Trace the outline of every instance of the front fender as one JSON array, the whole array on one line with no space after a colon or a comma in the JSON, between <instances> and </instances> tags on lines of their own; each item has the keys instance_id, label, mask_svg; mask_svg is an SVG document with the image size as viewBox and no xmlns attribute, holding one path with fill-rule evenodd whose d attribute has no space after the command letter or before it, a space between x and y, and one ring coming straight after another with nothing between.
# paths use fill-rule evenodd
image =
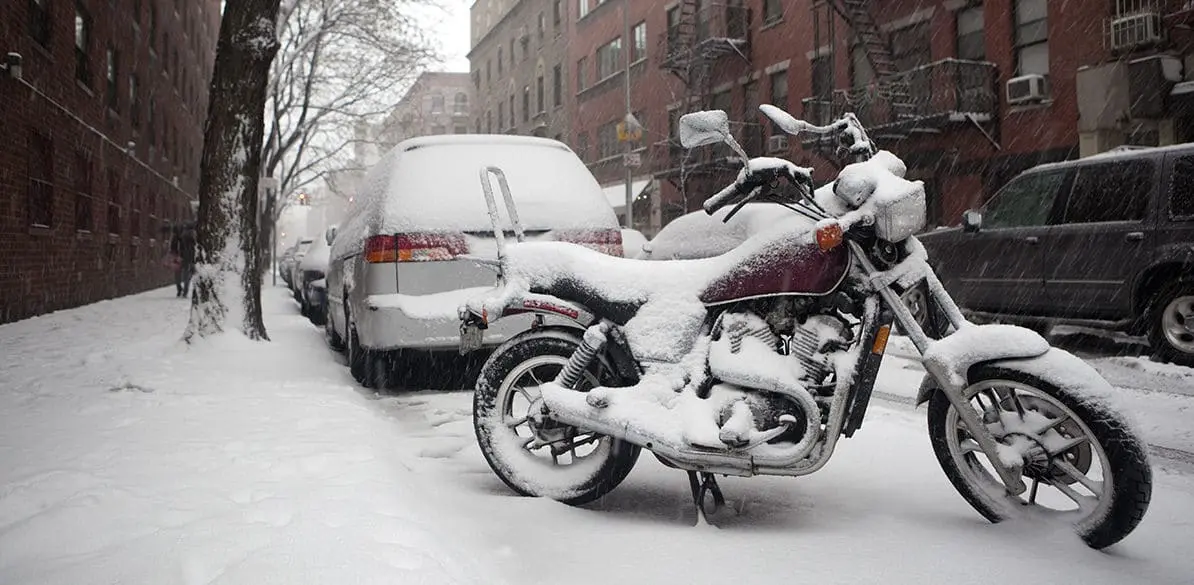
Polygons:
<instances>
[{"instance_id":1,"label":"front fender","mask_svg":"<svg viewBox=\"0 0 1194 585\"><path fill-rule=\"evenodd\" d=\"M949 382L960 388L968 385L968 372L974 365L1000 360L1034 358L1046 354L1051 348L1048 342L1036 332L1017 326L1001 324L968 325L948 336L930 343L923 355L922 360L929 372L940 372L949 377ZM932 373L923 379L917 394L916 405L924 404L942 385L942 381L935 380Z\"/></svg>"}]
</instances>

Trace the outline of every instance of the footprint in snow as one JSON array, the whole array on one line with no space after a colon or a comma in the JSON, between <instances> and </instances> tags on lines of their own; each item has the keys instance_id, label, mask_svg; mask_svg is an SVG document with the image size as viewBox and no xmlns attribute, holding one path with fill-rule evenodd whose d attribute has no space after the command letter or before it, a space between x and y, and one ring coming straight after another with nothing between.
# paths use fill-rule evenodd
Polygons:
<instances>
[{"instance_id":1,"label":"footprint in snow","mask_svg":"<svg viewBox=\"0 0 1194 585\"><path fill-rule=\"evenodd\" d=\"M464 446L457 444L450 444L444 443L425 447L418 452L419 457L427 459L448 459L454 456L462 450Z\"/></svg>"},{"instance_id":2,"label":"footprint in snow","mask_svg":"<svg viewBox=\"0 0 1194 585\"><path fill-rule=\"evenodd\" d=\"M109 388L109 392L117 393L118 392L131 392L152 393L155 391L153 388L145 387L128 382L123 383L123 384Z\"/></svg>"}]
</instances>

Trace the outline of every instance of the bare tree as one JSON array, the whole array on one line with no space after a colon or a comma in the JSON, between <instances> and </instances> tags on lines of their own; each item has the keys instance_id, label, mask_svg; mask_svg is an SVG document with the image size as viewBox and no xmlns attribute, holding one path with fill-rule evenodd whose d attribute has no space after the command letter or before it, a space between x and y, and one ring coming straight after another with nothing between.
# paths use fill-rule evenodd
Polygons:
<instances>
[{"instance_id":1,"label":"bare tree","mask_svg":"<svg viewBox=\"0 0 1194 585\"><path fill-rule=\"evenodd\" d=\"M361 120L371 121L386 115L401 98L401 91L436 55L416 16L431 0L304 0L285 4L279 16L279 55L272 68L267 103L268 129L263 150L263 168L267 176L278 178L280 194L291 194L316 181L351 157L355 140L355 128ZM284 198L274 209L274 220L280 215L289 200Z\"/></svg>"},{"instance_id":2,"label":"bare tree","mask_svg":"<svg viewBox=\"0 0 1194 585\"><path fill-rule=\"evenodd\" d=\"M258 255L257 212L262 140L264 132L264 111L270 68L278 49L276 26L280 0L240 0L226 4L223 12L214 70L201 166L197 270L190 319L183 338L190 343L195 336L206 337L223 331L230 312L241 320L240 330L250 339L268 339L261 314L260 277L257 269Z\"/></svg>"}]
</instances>

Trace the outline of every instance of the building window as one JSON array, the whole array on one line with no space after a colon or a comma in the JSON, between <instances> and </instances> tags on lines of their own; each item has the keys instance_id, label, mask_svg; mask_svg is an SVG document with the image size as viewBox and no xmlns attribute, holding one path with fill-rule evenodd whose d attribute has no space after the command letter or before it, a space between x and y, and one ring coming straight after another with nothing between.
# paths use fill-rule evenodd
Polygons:
<instances>
[{"instance_id":1,"label":"building window","mask_svg":"<svg viewBox=\"0 0 1194 585\"><path fill-rule=\"evenodd\" d=\"M536 82L537 111L541 113L546 111L545 94L545 87L543 75L538 75Z\"/></svg>"},{"instance_id":2,"label":"building window","mask_svg":"<svg viewBox=\"0 0 1194 585\"><path fill-rule=\"evenodd\" d=\"M516 50L515 39L511 37L510 41L509 52L509 57L511 70L513 70L515 63L517 63L516 56Z\"/></svg>"},{"instance_id":3,"label":"building window","mask_svg":"<svg viewBox=\"0 0 1194 585\"><path fill-rule=\"evenodd\" d=\"M562 104L563 96L563 91L562 69L561 65L558 64L553 67L553 107L557 107Z\"/></svg>"},{"instance_id":4,"label":"building window","mask_svg":"<svg viewBox=\"0 0 1194 585\"><path fill-rule=\"evenodd\" d=\"M890 40L892 48L892 56L899 71L909 71L931 62L931 31L929 21L919 23L894 30L890 34Z\"/></svg>"},{"instance_id":5,"label":"building window","mask_svg":"<svg viewBox=\"0 0 1194 585\"><path fill-rule=\"evenodd\" d=\"M637 62L647 58L647 38L646 25L645 21L634 26L632 33L633 43L631 55L631 62Z\"/></svg>"},{"instance_id":6,"label":"building window","mask_svg":"<svg viewBox=\"0 0 1194 585\"><path fill-rule=\"evenodd\" d=\"M27 195L28 221L30 225L49 228L52 224L54 196L53 187L53 153L51 140L40 133L31 130L29 136L29 145L27 151L27 169L29 181L29 187Z\"/></svg>"},{"instance_id":7,"label":"building window","mask_svg":"<svg viewBox=\"0 0 1194 585\"><path fill-rule=\"evenodd\" d=\"M156 2L151 0L149 8L149 35L148 39L149 49L151 54L155 53L155 49L157 37L157 15Z\"/></svg>"},{"instance_id":8,"label":"building window","mask_svg":"<svg viewBox=\"0 0 1194 585\"><path fill-rule=\"evenodd\" d=\"M503 61L504 63L503 55L503 51L502 47L498 47L497 56L497 75L500 77L503 73Z\"/></svg>"},{"instance_id":9,"label":"building window","mask_svg":"<svg viewBox=\"0 0 1194 585\"><path fill-rule=\"evenodd\" d=\"M522 120L524 123L529 121L530 115L530 86L524 86L522 98Z\"/></svg>"},{"instance_id":10,"label":"building window","mask_svg":"<svg viewBox=\"0 0 1194 585\"><path fill-rule=\"evenodd\" d=\"M75 27L75 67L76 79L88 87L92 85L92 74L89 61L89 49L91 41L91 19L80 1L76 4Z\"/></svg>"},{"instance_id":11,"label":"building window","mask_svg":"<svg viewBox=\"0 0 1194 585\"><path fill-rule=\"evenodd\" d=\"M508 103L509 121L509 128L513 128L516 124L515 107L515 95L511 94L509 97Z\"/></svg>"},{"instance_id":12,"label":"building window","mask_svg":"<svg viewBox=\"0 0 1194 585\"><path fill-rule=\"evenodd\" d=\"M500 102L498 109L497 124L497 128L500 133L506 126L505 123L505 104Z\"/></svg>"},{"instance_id":13,"label":"building window","mask_svg":"<svg viewBox=\"0 0 1194 585\"><path fill-rule=\"evenodd\" d=\"M443 95L438 93L431 96L431 114L438 114L443 112L445 104L445 99Z\"/></svg>"},{"instance_id":14,"label":"building window","mask_svg":"<svg viewBox=\"0 0 1194 585\"><path fill-rule=\"evenodd\" d=\"M583 160L587 158L588 152L588 134L585 132L579 132L577 135L577 146L576 150L579 157Z\"/></svg>"},{"instance_id":15,"label":"building window","mask_svg":"<svg viewBox=\"0 0 1194 585\"><path fill-rule=\"evenodd\" d=\"M486 66L486 74L485 74L487 86L491 86L493 81L492 68L492 61L487 59Z\"/></svg>"},{"instance_id":16,"label":"building window","mask_svg":"<svg viewBox=\"0 0 1194 585\"><path fill-rule=\"evenodd\" d=\"M467 114L469 105L467 93L457 92L454 98L454 113L458 115Z\"/></svg>"},{"instance_id":17,"label":"building window","mask_svg":"<svg viewBox=\"0 0 1194 585\"><path fill-rule=\"evenodd\" d=\"M50 0L29 0L29 33L32 38L40 44L48 48L50 43L50 37L51 25L49 9L49 5Z\"/></svg>"},{"instance_id":18,"label":"building window","mask_svg":"<svg viewBox=\"0 0 1194 585\"><path fill-rule=\"evenodd\" d=\"M77 231L91 231L93 227L92 207L92 192L91 161L80 151L75 152L75 164L73 170L73 177L75 193L74 201L75 221L75 227Z\"/></svg>"},{"instance_id":19,"label":"building window","mask_svg":"<svg viewBox=\"0 0 1194 585\"><path fill-rule=\"evenodd\" d=\"M436 124L432 126L431 135L441 135L446 133L446 127L441 124Z\"/></svg>"},{"instance_id":20,"label":"building window","mask_svg":"<svg viewBox=\"0 0 1194 585\"><path fill-rule=\"evenodd\" d=\"M587 84L587 57L583 57L577 61L576 77L577 93L581 92L587 89L586 82Z\"/></svg>"},{"instance_id":21,"label":"building window","mask_svg":"<svg viewBox=\"0 0 1194 585\"><path fill-rule=\"evenodd\" d=\"M957 57L960 59L981 61L985 59L984 11L983 6L979 5L958 11L956 18L957 34Z\"/></svg>"},{"instance_id":22,"label":"building window","mask_svg":"<svg viewBox=\"0 0 1194 585\"><path fill-rule=\"evenodd\" d=\"M117 82L118 70L118 57L116 52L112 48L108 48L106 55L106 73L107 87L106 85L108 107L115 111L118 106L118 86Z\"/></svg>"},{"instance_id":23,"label":"building window","mask_svg":"<svg viewBox=\"0 0 1194 585\"><path fill-rule=\"evenodd\" d=\"M493 133L493 128L492 121L493 123L492 114L492 110L486 110L486 116L485 129L486 133ZM499 109L499 117L500 115L500 107Z\"/></svg>"},{"instance_id":24,"label":"building window","mask_svg":"<svg viewBox=\"0 0 1194 585\"><path fill-rule=\"evenodd\" d=\"M563 0L555 0L553 3L553 23L558 31L558 28L562 21L563 15Z\"/></svg>"},{"instance_id":25,"label":"building window","mask_svg":"<svg viewBox=\"0 0 1194 585\"><path fill-rule=\"evenodd\" d=\"M763 5L763 19L764 24L771 24L781 21L783 16L783 9L781 0L764 0Z\"/></svg>"},{"instance_id":26,"label":"building window","mask_svg":"<svg viewBox=\"0 0 1194 585\"><path fill-rule=\"evenodd\" d=\"M1046 0L1015 0L1015 30L1014 41L1016 57L1016 75L1034 74L1048 75L1049 69L1047 6Z\"/></svg>"},{"instance_id":27,"label":"building window","mask_svg":"<svg viewBox=\"0 0 1194 585\"><path fill-rule=\"evenodd\" d=\"M462 124L458 124L454 126L454 134L468 134L467 126Z\"/></svg>"},{"instance_id":28,"label":"building window","mask_svg":"<svg viewBox=\"0 0 1194 585\"><path fill-rule=\"evenodd\" d=\"M622 39L619 37L598 48L596 53L597 65L597 80L599 82L613 75L618 72L621 60Z\"/></svg>"},{"instance_id":29,"label":"building window","mask_svg":"<svg viewBox=\"0 0 1194 585\"><path fill-rule=\"evenodd\" d=\"M138 78L136 74L129 74L129 102L130 110L129 114L132 127L135 129L139 128L140 118L140 109L141 105L139 100L138 87Z\"/></svg>"},{"instance_id":30,"label":"building window","mask_svg":"<svg viewBox=\"0 0 1194 585\"><path fill-rule=\"evenodd\" d=\"M589 13L590 9L590 0L578 0L578 20L585 17Z\"/></svg>"},{"instance_id":31,"label":"building window","mask_svg":"<svg viewBox=\"0 0 1194 585\"><path fill-rule=\"evenodd\" d=\"M545 35L546 23L546 17L544 13L540 12L538 16L538 36L540 40L544 39Z\"/></svg>"},{"instance_id":32,"label":"building window","mask_svg":"<svg viewBox=\"0 0 1194 585\"><path fill-rule=\"evenodd\" d=\"M118 174L113 170L108 170L107 173L108 205L107 203L106 227L109 234L119 234L121 230L121 207L119 204L120 191L119 178Z\"/></svg>"},{"instance_id":33,"label":"building window","mask_svg":"<svg viewBox=\"0 0 1194 585\"><path fill-rule=\"evenodd\" d=\"M134 184L131 201L129 206L130 208L129 233L131 237L139 237L142 230L142 217L141 213L142 199L142 186Z\"/></svg>"},{"instance_id":34,"label":"building window","mask_svg":"<svg viewBox=\"0 0 1194 585\"><path fill-rule=\"evenodd\" d=\"M604 124L598 128L598 133L597 137L598 141L599 157L601 160L615 156L619 153L619 144L617 138L617 121Z\"/></svg>"},{"instance_id":35,"label":"building window","mask_svg":"<svg viewBox=\"0 0 1194 585\"><path fill-rule=\"evenodd\" d=\"M774 73L770 75L770 95L771 105L786 111L788 108L788 79L787 70Z\"/></svg>"},{"instance_id":36,"label":"building window","mask_svg":"<svg viewBox=\"0 0 1194 585\"><path fill-rule=\"evenodd\" d=\"M482 131L482 122L480 117L478 117L475 122L475 126L474 124L476 134L480 134Z\"/></svg>"},{"instance_id":37,"label":"building window","mask_svg":"<svg viewBox=\"0 0 1194 585\"><path fill-rule=\"evenodd\" d=\"M824 98L828 96L832 93L833 87L833 61L832 54L816 56L811 62L810 67L812 75L811 84L812 96Z\"/></svg>"},{"instance_id":38,"label":"building window","mask_svg":"<svg viewBox=\"0 0 1194 585\"><path fill-rule=\"evenodd\" d=\"M481 80L480 70L472 72L472 80L475 90L478 91L480 90Z\"/></svg>"}]
</instances>

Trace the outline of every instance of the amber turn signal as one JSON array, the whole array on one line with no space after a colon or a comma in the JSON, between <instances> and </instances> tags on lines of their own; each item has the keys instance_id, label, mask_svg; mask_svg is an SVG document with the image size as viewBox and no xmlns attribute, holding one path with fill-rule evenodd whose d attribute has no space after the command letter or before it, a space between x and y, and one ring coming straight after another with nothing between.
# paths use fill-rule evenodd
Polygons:
<instances>
[{"instance_id":1,"label":"amber turn signal","mask_svg":"<svg viewBox=\"0 0 1194 585\"><path fill-rule=\"evenodd\" d=\"M816 229L816 236L817 244L822 251L828 251L840 245L843 240L843 231L838 223L830 223Z\"/></svg>"},{"instance_id":2,"label":"amber turn signal","mask_svg":"<svg viewBox=\"0 0 1194 585\"><path fill-rule=\"evenodd\" d=\"M884 325L877 331L875 340L872 347L872 353L878 355L882 355L885 351L889 338L891 329L890 325Z\"/></svg>"}]
</instances>

